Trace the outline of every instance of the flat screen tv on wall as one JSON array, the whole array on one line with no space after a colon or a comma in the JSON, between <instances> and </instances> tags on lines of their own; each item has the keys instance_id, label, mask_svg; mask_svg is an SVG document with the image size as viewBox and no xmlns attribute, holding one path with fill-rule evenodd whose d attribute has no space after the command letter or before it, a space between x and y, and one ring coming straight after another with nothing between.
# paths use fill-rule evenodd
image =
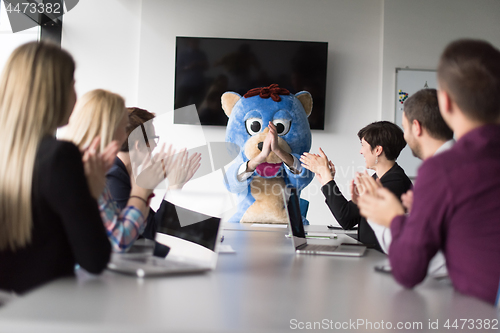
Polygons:
<instances>
[{"instance_id":1,"label":"flat screen tv on wall","mask_svg":"<svg viewBox=\"0 0 500 333\"><path fill-rule=\"evenodd\" d=\"M227 122L227 117L221 107L221 95L227 91L233 91L243 95L252 88L268 86L275 83L294 94L303 90L310 92L313 98L313 111L309 117L310 129L324 129L325 104L328 46L328 42L317 42L216 38L188 37L176 37L176 58L174 104L175 110L195 103L201 125L216 125L225 126ZM182 112L175 111L174 116L174 124L192 124L192 117L183 117Z\"/></svg>"}]
</instances>

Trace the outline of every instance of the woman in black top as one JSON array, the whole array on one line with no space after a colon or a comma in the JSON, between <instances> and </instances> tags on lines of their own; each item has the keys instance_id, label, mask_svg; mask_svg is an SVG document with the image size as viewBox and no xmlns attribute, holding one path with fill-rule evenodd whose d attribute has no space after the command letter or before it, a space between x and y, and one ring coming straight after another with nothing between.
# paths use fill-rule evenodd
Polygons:
<instances>
[{"instance_id":1,"label":"woman in black top","mask_svg":"<svg viewBox=\"0 0 500 333\"><path fill-rule=\"evenodd\" d=\"M82 161L82 155L76 146L71 143L55 140L56 128L66 124L76 100L73 75L75 66L72 57L55 45L33 42L21 46L13 52L6 65L0 81L0 131L3 141L0 147L0 289L22 293L58 277L73 275L76 262L90 273L99 274L108 264L111 248L103 226L95 198L90 191L95 188L93 181L88 184Z\"/></svg>"},{"instance_id":2,"label":"woman in black top","mask_svg":"<svg viewBox=\"0 0 500 333\"><path fill-rule=\"evenodd\" d=\"M379 178L381 183L399 198L404 193L411 188L412 184L402 168L396 163L396 159L406 144L402 130L393 123L385 121L371 123L359 131L358 136L361 142L361 148L360 153L364 156L367 169L375 170L374 179ZM302 166L315 173L322 186L322 191L326 199L327 204L338 222L345 229L353 229L357 224L359 241L380 251L382 250L372 229L365 218L361 216L357 205L358 195L354 181L351 182L351 198L350 202L343 196L334 180L335 172L335 167L320 148L320 155L305 153L301 158Z\"/></svg>"}]
</instances>

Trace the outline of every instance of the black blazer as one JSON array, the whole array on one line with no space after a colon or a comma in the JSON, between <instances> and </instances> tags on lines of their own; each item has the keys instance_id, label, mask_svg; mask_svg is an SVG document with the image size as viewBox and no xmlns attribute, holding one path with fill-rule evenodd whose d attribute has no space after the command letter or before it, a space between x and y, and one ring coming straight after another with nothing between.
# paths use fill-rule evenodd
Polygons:
<instances>
[{"instance_id":1,"label":"black blazer","mask_svg":"<svg viewBox=\"0 0 500 333\"><path fill-rule=\"evenodd\" d=\"M75 262L91 273L97 274L105 269L110 258L111 248L100 214L97 203L91 196L84 173L81 154L76 146L69 142L59 141L52 137L46 137L41 141L36 156L32 185L32 210L33 222L31 243L24 248L15 251L5 250L0 252L0 289L12 290L18 293L22 293L58 277L74 275Z\"/></svg>"},{"instance_id":2,"label":"black blazer","mask_svg":"<svg viewBox=\"0 0 500 333\"><path fill-rule=\"evenodd\" d=\"M358 240L363 243L369 246L373 246L377 250L382 251L375 234L365 218L361 216L357 205L351 201L347 201L340 191L336 183L332 180L321 188L326 199L325 201L338 222L346 230L352 229L358 224ZM411 181L407 176L402 168L396 162L393 167L384 174L380 179L382 185L393 193L399 198L404 193L410 189L412 185ZM372 177L377 178L376 173Z\"/></svg>"}]
</instances>

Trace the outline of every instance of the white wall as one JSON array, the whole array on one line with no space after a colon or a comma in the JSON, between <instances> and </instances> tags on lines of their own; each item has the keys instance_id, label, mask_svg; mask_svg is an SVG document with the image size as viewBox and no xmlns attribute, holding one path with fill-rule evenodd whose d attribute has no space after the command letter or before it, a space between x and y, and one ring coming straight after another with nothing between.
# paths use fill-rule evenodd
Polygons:
<instances>
[{"instance_id":1,"label":"white wall","mask_svg":"<svg viewBox=\"0 0 500 333\"><path fill-rule=\"evenodd\" d=\"M382 114L382 119L394 121L395 89L395 67L405 67L421 69L436 69L440 54L449 42L461 38L476 38L486 40L500 49L500 0L418 0L385 0L384 11L383 69Z\"/></svg>"},{"instance_id":2,"label":"white wall","mask_svg":"<svg viewBox=\"0 0 500 333\"><path fill-rule=\"evenodd\" d=\"M19 46L28 42L37 41L40 33L40 27L38 26L22 31L13 34L9 18L6 10L4 1L0 1L0 69L0 73L2 72L5 65L12 52Z\"/></svg>"},{"instance_id":3,"label":"white wall","mask_svg":"<svg viewBox=\"0 0 500 333\"><path fill-rule=\"evenodd\" d=\"M139 75L139 105L157 113L167 112L173 109L175 36L194 36L319 41L329 42L329 51L327 81L326 122L324 131L313 131L313 152L322 147L338 167L337 181L348 192L347 184L352 178L354 169L363 167L364 162L359 152L359 141L356 134L361 127L378 118L380 101L378 88L380 79L379 65L380 59L382 24L382 1L341 1L239 0L235 1L213 0L192 0L178 1L149 0L143 1ZM310 200L309 219L316 224L334 223L334 219L325 204L318 181L314 180L303 193L303 197ZM204 132L208 141L224 141L225 128L206 127Z\"/></svg>"},{"instance_id":4,"label":"white wall","mask_svg":"<svg viewBox=\"0 0 500 333\"><path fill-rule=\"evenodd\" d=\"M500 48L500 0L418 0L385 0L384 6L383 61L382 74L382 119L394 121L394 116L396 99L395 86L395 67L408 67L414 69L436 69L441 52L449 42L461 38L477 38L486 40ZM414 169L421 164L420 160L413 156L410 149L406 147L401 154L401 159ZM411 174L415 171L408 170Z\"/></svg>"},{"instance_id":5,"label":"white wall","mask_svg":"<svg viewBox=\"0 0 500 333\"><path fill-rule=\"evenodd\" d=\"M396 67L435 68L440 53L447 43L461 37L485 38L500 48L500 1L496 0L307 0L186 0L182 1L164 0L84 0L64 17L63 46L71 51L77 61L77 88L79 94L98 87L106 88L124 95L128 105L138 105L159 114L173 110L175 35L245 38L329 41L329 59L327 79L326 123L324 131L313 131L313 152L322 146L338 168L337 180L348 198L348 184L354 170L365 165L359 153L359 144L356 134L360 128L372 121L383 119L393 120L394 92L394 71ZM303 194L311 201L309 217L313 224L328 224L334 221L324 202L316 179ZM223 128L207 127L204 132L209 141L223 141L225 132Z\"/></svg>"},{"instance_id":6,"label":"white wall","mask_svg":"<svg viewBox=\"0 0 500 333\"><path fill-rule=\"evenodd\" d=\"M121 95L126 99L127 105L137 105L140 36L142 0L86 0L81 2L63 17L63 29L62 46L72 54L77 64L75 76L77 95L81 96L88 91L99 88L106 89Z\"/></svg>"}]
</instances>

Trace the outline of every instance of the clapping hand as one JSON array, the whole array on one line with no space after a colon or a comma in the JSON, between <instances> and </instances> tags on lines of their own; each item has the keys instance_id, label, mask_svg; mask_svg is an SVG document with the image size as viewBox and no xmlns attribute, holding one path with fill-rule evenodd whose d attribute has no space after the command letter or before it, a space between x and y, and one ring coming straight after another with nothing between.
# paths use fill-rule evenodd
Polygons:
<instances>
[{"instance_id":1,"label":"clapping hand","mask_svg":"<svg viewBox=\"0 0 500 333\"><path fill-rule=\"evenodd\" d=\"M88 148L82 151L82 160L85 174L91 195L97 200L104 190L106 179L106 174L113 164L119 149L118 141L113 141L106 147L102 153L97 152L100 142L100 137L96 137L92 142Z\"/></svg>"},{"instance_id":2,"label":"clapping hand","mask_svg":"<svg viewBox=\"0 0 500 333\"><path fill-rule=\"evenodd\" d=\"M282 149L279 145L277 130L276 126L271 122L270 121L268 125L269 131L267 136L270 138L270 146L272 151L279 156Z\"/></svg>"},{"instance_id":3,"label":"clapping hand","mask_svg":"<svg viewBox=\"0 0 500 333\"><path fill-rule=\"evenodd\" d=\"M376 193L378 189L383 187L380 181L380 179L375 180L374 178L369 175L367 171L363 172L365 173L361 173L357 172L355 177L356 181L356 186L358 194L358 197L363 194L376 195Z\"/></svg>"},{"instance_id":4,"label":"clapping hand","mask_svg":"<svg viewBox=\"0 0 500 333\"><path fill-rule=\"evenodd\" d=\"M172 163L169 172L168 170L169 190L181 189L193 176L201 165L201 153L196 153L189 157L186 149L183 149L178 155Z\"/></svg>"},{"instance_id":5,"label":"clapping hand","mask_svg":"<svg viewBox=\"0 0 500 333\"><path fill-rule=\"evenodd\" d=\"M167 151L165 151L165 143L160 148L158 153L152 157L148 153L144 160L139 164L134 161L131 161L133 173L136 177L135 182L141 187L147 189L155 189L166 177L174 159L173 156L175 152L170 144Z\"/></svg>"},{"instance_id":6,"label":"clapping hand","mask_svg":"<svg viewBox=\"0 0 500 333\"><path fill-rule=\"evenodd\" d=\"M360 192L358 187L354 179L352 179L350 185L351 201L355 204L357 205L358 203Z\"/></svg>"},{"instance_id":7,"label":"clapping hand","mask_svg":"<svg viewBox=\"0 0 500 333\"><path fill-rule=\"evenodd\" d=\"M333 163L328 159L326 155L320 147L319 150L319 155L317 154L305 153L301 156L300 160L303 167L314 173L322 185L324 185L334 179L335 173L335 167Z\"/></svg>"},{"instance_id":8,"label":"clapping hand","mask_svg":"<svg viewBox=\"0 0 500 333\"><path fill-rule=\"evenodd\" d=\"M367 170L363 173L357 172L355 177L356 178L352 180L350 185L351 201L357 205L361 194L369 193L375 195L375 193L378 188L382 188L382 184L381 184L379 179L375 180L367 174Z\"/></svg>"},{"instance_id":9,"label":"clapping hand","mask_svg":"<svg viewBox=\"0 0 500 333\"><path fill-rule=\"evenodd\" d=\"M271 144L273 140L273 138L272 134L268 133L265 138L263 142L263 145L260 153L255 157L254 158L256 165L256 166L266 161L267 157L268 157L272 150Z\"/></svg>"},{"instance_id":10,"label":"clapping hand","mask_svg":"<svg viewBox=\"0 0 500 333\"><path fill-rule=\"evenodd\" d=\"M386 227L390 227L392 221L396 216L404 214L404 209L396 196L387 189L382 187L381 184L367 174L358 174L358 186L360 189L360 194L358 202L358 206L361 214L371 221Z\"/></svg>"},{"instance_id":11,"label":"clapping hand","mask_svg":"<svg viewBox=\"0 0 500 333\"><path fill-rule=\"evenodd\" d=\"M406 193L402 194L401 198L403 206L406 208L407 213L410 213L412 209L413 201L413 192L412 190L408 190Z\"/></svg>"}]
</instances>

